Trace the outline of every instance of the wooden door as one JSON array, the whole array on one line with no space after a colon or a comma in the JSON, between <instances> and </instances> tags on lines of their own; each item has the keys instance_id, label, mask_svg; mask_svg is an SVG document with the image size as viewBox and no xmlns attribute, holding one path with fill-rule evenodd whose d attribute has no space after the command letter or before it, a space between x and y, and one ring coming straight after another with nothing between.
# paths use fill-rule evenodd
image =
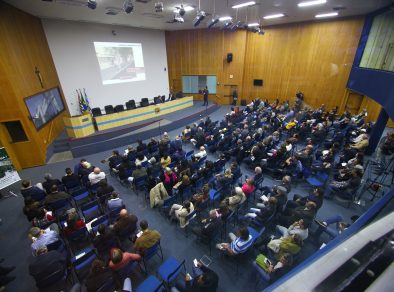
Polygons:
<instances>
[{"instance_id":1,"label":"wooden door","mask_svg":"<svg viewBox=\"0 0 394 292\"><path fill-rule=\"evenodd\" d=\"M350 112L351 114L355 114L354 115L359 113L361 109L360 108L363 101L364 96L355 92L350 91L345 105L345 110L351 111Z\"/></svg>"},{"instance_id":2,"label":"wooden door","mask_svg":"<svg viewBox=\"0 0 394 292\"><path fill-rule=\"evenodd\" d=\"M394 71L394 43L390 43L385 54L381 68L383 70L390 71Z\"/></svg>"}]
</instances>

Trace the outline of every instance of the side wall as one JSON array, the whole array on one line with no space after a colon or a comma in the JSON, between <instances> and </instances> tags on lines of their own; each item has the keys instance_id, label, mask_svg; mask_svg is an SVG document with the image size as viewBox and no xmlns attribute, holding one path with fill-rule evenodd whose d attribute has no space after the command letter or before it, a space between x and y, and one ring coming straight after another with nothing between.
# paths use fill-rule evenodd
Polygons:
<instances>
[{"instance_id":1,"label":"side wall","mask_svg":"<svg viewBox=\"0 0 394 292\"><path fill-rule=\"evenodd\" d=\"M63 129L63 118L67 113L67 109L41 129L37 131L29 117L28 111L24 102L24 98L57 86L61 89L57 74L40 20L0 1L0 118L0 140L10 156L14 164L18 169L32 166L41 165L45 163L47 145L51 143L54 139ZM27 142L10 143L10 137L2 122L20 120L28 138ZM43 80L44 88L42 88L35 72L35 66L39 69Z\"/></svg>"},{"instance_id":2,"label":"side wall","mask_svg":"<svg viewBox=\"0 0 394 292\"><path fill-rule=\"evenodd\" d=\"M43 19L43 24L55 65L57 69L71 116L80 114L76 89L85 87L91 107L99 107L103 109L105 105L114 105L123 104L132 98L137 102L145 97L150 98L159 95L168 95L169 91L168 86L167 61L164 31L107 25ZM147 80L107 85L102 84L100 69L93 42L141 43L146 76Z\"/></svg>"},{"instance_id":3,"label":"side wall","mask_svg":"<svg viewBox=\"0 0 394 292\"><path fill-rule=\"evenodd\" d=\"M229 94L228 85L237 85L239 94L242 99L250 100L255 97L267 98L271 100L278 98L282 100L292 98L299 89L304 92L306 102L312 106L317 106L325 103L328 108L340 104L346 92L346 86L363 25L363 18L357 17L332 21L294 24L288 25L268 27L264 36L243 31L227 32L219 29L211 30L204 29L184 31L166 32L166 39L170 85L175 90L181 90L181 83L182 75L201 75L216 74L218 79L217 96L210 97L221 104L228 104L231 98L224 96ZM253 79L264 79L263 87L253 86ZM226 55L233 52L233 62L227 64Z\"/></svg>"}]
</instances>

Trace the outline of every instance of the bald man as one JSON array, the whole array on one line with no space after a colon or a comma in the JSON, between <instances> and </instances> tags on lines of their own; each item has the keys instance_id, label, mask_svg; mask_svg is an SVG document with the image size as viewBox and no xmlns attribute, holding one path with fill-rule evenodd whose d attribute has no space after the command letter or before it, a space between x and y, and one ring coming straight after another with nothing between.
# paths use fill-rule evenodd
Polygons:
<instances>
[{"instance_id":1,"label":"bald man","mask_svg":"<svg viewBox=\"0 0 394 292\"><path fill-rule=\"evenodd\" d=\"M90 173L88 177L89 180L91 185L93 185L97 183L106 178L106 174L99 169L101 168L95 167L93 171L93 172Z\"/></svg>"},{"instance_id":2,"label":"bald man","mask_svg":"<svg viewBox=\"0 0 394 292\"><path fill-rule=\"evenodd\" d=\"M135 215L131 214L128 214L128 212L126 209L122 209L120 213L120 217L118 221L114 224L113 229L116 235L120 236L121 237L126 236L130 236L136 230L137 226L138 219Z\"/></svg>"}]
</instances>

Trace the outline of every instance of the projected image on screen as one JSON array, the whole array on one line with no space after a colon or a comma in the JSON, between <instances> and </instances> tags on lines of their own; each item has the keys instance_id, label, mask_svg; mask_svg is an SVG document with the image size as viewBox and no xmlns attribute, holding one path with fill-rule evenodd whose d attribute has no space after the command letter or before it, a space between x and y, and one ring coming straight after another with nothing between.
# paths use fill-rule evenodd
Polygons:
<instances>
[{"instance_id":1,"label":"projected image on screen","mask_svg":"<svg viewBox=\"0 0 394 292\"><path fill-rule=\"evenodd\" d=\"M102 42L94 42L95 49L100 68L103 85L145 80L145 73L141 43L124 43Z\"/></svg>"}]
</instances>

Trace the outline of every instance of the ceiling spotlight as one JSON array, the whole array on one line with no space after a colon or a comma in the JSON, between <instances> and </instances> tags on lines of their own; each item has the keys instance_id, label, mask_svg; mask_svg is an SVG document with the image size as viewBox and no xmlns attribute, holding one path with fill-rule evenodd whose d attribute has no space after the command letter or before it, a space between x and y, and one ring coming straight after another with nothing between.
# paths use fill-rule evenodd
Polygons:
<instances>
[{"instance_id":1,"label":"ceiling spotlight","mask_svg":"<svg viewBox=\"0 0 394 292\"><path fill-rule=\"evenodd\" d=\"M244 25L241 21L237 21L237 22L233 24L228 28L232 31L236 31L236 30Z\"/></svg>"},{"instance_id":2,"label":"ceiling spotlight","mask_svg":"<svg viewBox=\"0 0 394 292\"><path fill-rule=\"evenodd\" d=\"M213 17L209 23L208 24L208 28L211 28L219 22L219 18L217 17Z\"/></svg>"},{"instance_id":3,"label":"ceiling spotlight","mask_svg":"<svg viewBox=\"0 0 394 292\"><path fill-rule=\"evenodd\" d=\"M174 22L180 23L184 23L184 19L183 18L179 13L175 13L174 16Z\"/></svg>"},{"instance_id":4,"label":"ceiling spotlight","mask_svg":"<svg viewBox=\"0 0 394 292\"><path fill-rule=\"evenodd\" d=\"M316 19L317 18L331 17L338 16L338 12L334 12L332 13L328 13L315 15Z\"/></svg>"},{"instance_id":5,"label":"ceiling spotlight","mask_svg":"<svg viewBox=\"0 0 394 292\"><path fill-rule=\"evenodd\" d=\"M186 12L194 10L195 9L191 6L183 6L183 4L179 5L181 6L176 6L174 10L173 11L174 13L178 13L181 15L179 16L184 16Z\"/></svg>"},{"instance_id":6,"label":"ceiling spotlight","mask_svg":"<svg viewBox=\"0 0 394 292\"><path fill-rule=\"evenodd\" d=\"M124 12L128 14L132 12L134 8L134 6L131 0L125 0L124 3L123 7L124 11Z\"/></svg>"},{"instance_id":7,"label":"ceiling spotlight","mask_svg":"<svg viewBox=\"0 0 394 292\"><path fill-rule=\"evenodd\" d=\"M223 29L229 29L233 23L231 18L227 20L223 26Z\"/></svg>"},{"instance_id":8,"label":"ceiling spotlight","mask_svg":"<svg viewBox=\"0 0 394 292\"><path fill-rule=\"evenodd\" d=\"M265 30L264 32L263 28L260 27L258 33L260 35L264 35L265 34Z\"/></svg>"},{"instance_id":9,"label":"ceiling spotlight","mask_svg":"<svg viewBox=\"0 0 394 292\"><path fill-rule=\"evenodd\" d=\"M248 27L258 27L259 25L259 23L252 23L248 24Z\"/></svg>"},{"instance_id":10,"label":"ceiling spotlight","mask_svg":"<svg viewBox=\"0 0 394 292\"><path fill-rule=\"evenodd\" d=\"M154 5L155 11L156 13L163 12L164 6L163 7L163 2L159 2L155 3L155 7Z\"/></svg>"},{"instance_id":11,"label":"ceiling spotlight","mask_svg":"<svg viewBox=\"0 0 394 292\"><path fill-rule=\"evenodd\" d=\"M92 9L96 9L97 5L97 4L96 0L88 0L87 3L88 8Z\"/></svg>"},{"instance_id":12,"label":"ceiling spotlight","mask_svg":"<svg viewBox=\"0 0 394 292\"><path fill-rule=\"evenodd\" d=\"M298 6L301 7L313 6L314 5L324 4L328 1L324 0L315 0L311 1L307 1L298 3Z\"/></svg>"},{"instance_id":13,"label":"ceiling spotlight","mask_svg":"<svg viewBox=\"0 0 394 292\"><path fill-rule=\"evenodd\" d=\"M282 17L286 16L282 13L278 13L280 14L275 14L262 17L265 19L273 19Z\"/></svg>"},{"instance_id":14,"label":"ceiling spotlight","mask_svg":"<svg viewBox=\"0 0 394 292\"><path fill-rule=\"evenodd\" d=\"M206 15L206 13L204 11L200 10L199 10L196 17L195 18L193 22L195 28L196 27L197 27L205 17Z\"/></svg>"}]
</instances>

